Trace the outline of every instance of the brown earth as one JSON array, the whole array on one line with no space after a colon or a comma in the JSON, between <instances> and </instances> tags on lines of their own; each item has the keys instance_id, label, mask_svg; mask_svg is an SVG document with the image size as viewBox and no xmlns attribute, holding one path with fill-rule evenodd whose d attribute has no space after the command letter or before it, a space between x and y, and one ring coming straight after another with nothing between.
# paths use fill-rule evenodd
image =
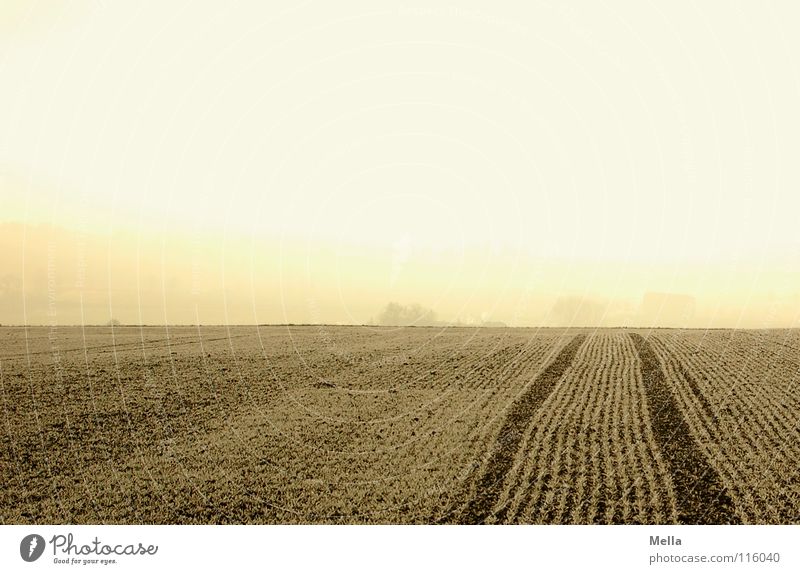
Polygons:
<instances>
[{"instance_id":1,"label":"brown earth","mask_svg":"<svg viewBox=\"0 0 800 574\"><path fill-rule=\"evenodd\" d=\"M0 523L736 523L800 523L800 398L795 381L800 371L800 331L726 331L333 327L327 326L240 327L59 327L0 328Z\"/></svg>"}]
</instances>

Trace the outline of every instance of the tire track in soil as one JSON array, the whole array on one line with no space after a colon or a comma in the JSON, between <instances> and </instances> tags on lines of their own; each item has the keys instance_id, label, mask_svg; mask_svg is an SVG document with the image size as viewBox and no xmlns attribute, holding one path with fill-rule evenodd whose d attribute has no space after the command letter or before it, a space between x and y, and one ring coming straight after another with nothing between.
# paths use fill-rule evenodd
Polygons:
<instances>
[{"instance_id":1,"label":"tire track in soil","mask_svg":"<svg viewBox=\"0 0 800 574\"><path fill-rule=\"evenodd\" d=\"M652 425L653 435L670 470L676 501L678 523L686 524L736 524L740 522L734 504L719 475L703 454L693 438L689 427L667 382L657 357L649 342L638 333L629 333L640 357L642 374ZM704 409L710 406L702 395L697 396ZM696 383L691 390L697 393Z\"/></svg>"},{"instance_id":2,"label":"tire track in soil","mask_svg":"<svg viewBox=\"0 0 800 574\"><path fill-rule=\"evenodd\" d=\"M484 472L480 477L473 476L466 484L476 484L476 495L466 505L457 522L464 524L483 524L491 514L502 493L505 480L514 463L516 455L524 438L524 433L536 411L547 398L572 362L577 351L586 338L586 334L578 334L564 347L554 359L510 406L495 443Z\"/></svg>"}]
</instances>

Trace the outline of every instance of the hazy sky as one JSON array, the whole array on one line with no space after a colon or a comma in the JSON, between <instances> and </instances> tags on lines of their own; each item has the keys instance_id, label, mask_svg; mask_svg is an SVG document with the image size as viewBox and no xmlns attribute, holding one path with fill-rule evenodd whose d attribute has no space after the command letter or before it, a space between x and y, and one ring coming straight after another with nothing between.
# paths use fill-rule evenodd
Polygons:
<instances>
[{"instance_id":1,"label":"hazy sky","mask_svg":"<svg viewBox=\"0 0 800 574\"><path fill-rule=\"evenodd\" d=\"M390 301L433 308L441 319L505 321L510 324L638 324L763 327L800 325L800 37L795 33L800 11L795 2L583 2L416 2L37 2L5 0L0 12L0 323L145 322L149 323L366 322Z\"/></svg>"}]
</instances>

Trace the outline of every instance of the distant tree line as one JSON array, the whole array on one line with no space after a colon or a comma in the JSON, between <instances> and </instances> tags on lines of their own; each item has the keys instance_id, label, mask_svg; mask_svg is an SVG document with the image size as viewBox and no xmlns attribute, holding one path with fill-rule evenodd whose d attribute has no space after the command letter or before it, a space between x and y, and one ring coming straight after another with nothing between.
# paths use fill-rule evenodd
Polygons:
<instances>
[{"instance_id":1,"label":"distant tree line","mask_svg":"<svg viewBox=\"0 0 800 574\"><path fill-rule=\"evenodd\" d=\"M377 324L388 326L430 326L442 324L437 319L436 313L432 310L415 303L409 306L405 306L395 302L390 302L384 308L377 317Z\"/></svg>"},{"instance_id":2,"label":"distant tree line","mask_svg":"<svg viewBox=\"0 0 800 574\"><path fill-rule=\"evenodd\" d=\"M371 319L369 323L384 326L441 326L464 327L506 327L505 323L498 321L486 321L476 322L472 321L465 323L458 320L453 321L439 320L435 311L415 303L407 306L394 302L387 304L375 319Z\"/></svg>"}]
</instances>

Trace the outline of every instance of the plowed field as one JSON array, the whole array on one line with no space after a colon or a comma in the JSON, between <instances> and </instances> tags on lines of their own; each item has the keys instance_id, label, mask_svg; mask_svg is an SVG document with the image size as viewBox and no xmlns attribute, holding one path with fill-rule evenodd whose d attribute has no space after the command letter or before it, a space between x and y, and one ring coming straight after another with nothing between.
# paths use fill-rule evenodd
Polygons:
<instances>
[{"instance_id":1,"label":"plowed field","mask_svg":"<svg viewBox=\"0 0 800 574\"><path fill-rule=\"evenodd\" d=\"M800 523L800 331L409 328L240 326L236 327L63 327L0 328L0 523L301 523L766 524Z\"/></svg>"}]
</instances>

